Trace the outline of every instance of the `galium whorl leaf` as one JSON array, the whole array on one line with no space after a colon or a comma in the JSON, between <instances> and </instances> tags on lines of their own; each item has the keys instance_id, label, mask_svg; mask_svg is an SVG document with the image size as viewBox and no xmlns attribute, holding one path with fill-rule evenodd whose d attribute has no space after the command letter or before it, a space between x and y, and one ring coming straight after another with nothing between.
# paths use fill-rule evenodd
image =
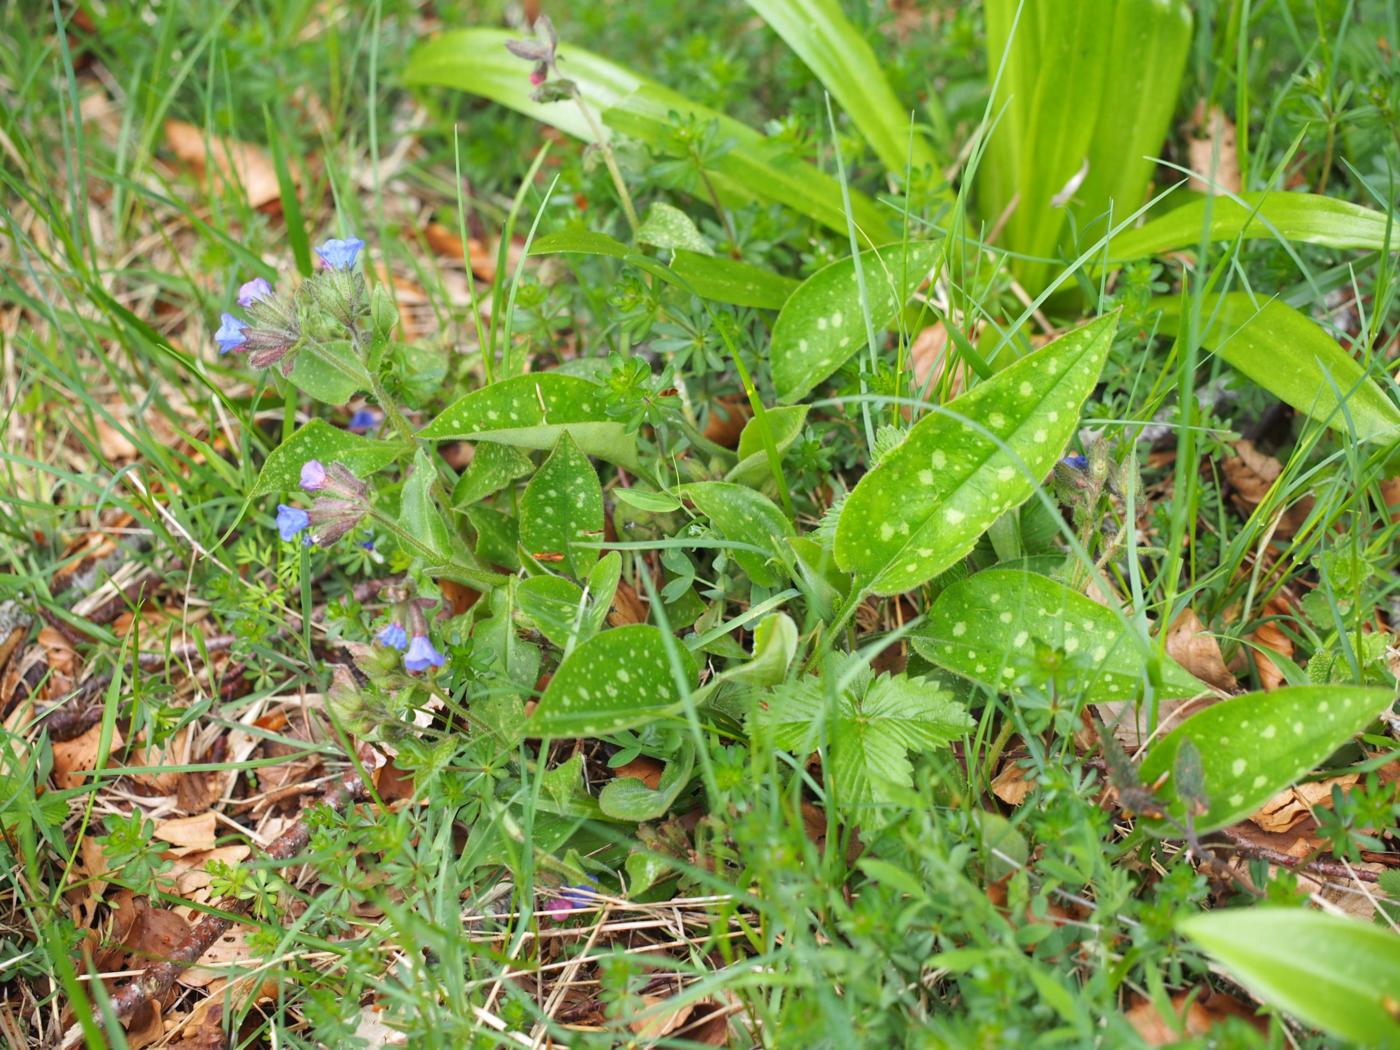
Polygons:
<instances>
[{"instance_id":1,"label":"galium whorl leaf","mask_svg":"<svg viewBox=\"0 0 1400 1050\"><path fill-rule=\"evenodd\" d=\"M529 722L531 734L555 738L599 735L649 723L667 714L682 701L671 660L679 660L682 676L693 688L698 672L694 657L679 642L669 647L660 628L643 624L617 628L601 633L578 646L556 671Z\"/></svg>"},{"instance_id":2,"label":"galium whorl leaf","mask_svg":"<svg viewBox=\"0 0 1400 1050\"><path fill-rule=\"evenodd\" d=\"M1201 754L1201 784L1209 806L1194 818L1194 831L1203 834L1245 819L1273 795L1297 782L1388 709L1395 700L1391 690L1348 686L1297 686L1244 695L1208 707L1191 717L1151 747L1138 770L1142 781L1150 785L1176 769L1178 751L1189 740ZM1184 821L1187 809L1171 776L1167 777L1158 795L1172 819Z\"/></svg>"},{"instance_id":3,"label":"galium whorl leaf","mask_svg":"<svg viewBox=\"0 0 1400 1050\"><path fill-rule=\"evenodd\" d=\"M1069 587L1046 576L1014 569L989 569L948 585L933 603L926 622L912 638L915 650L929 661L988 687L1004 688L1025 677L1045 677L1052 671L1074 684L1088 702L1126 701L1144 693L1148 677L1147 662L1156 658L1150 642L1137 636L1125 618ZM1161 698L1191 697L1208 691L1208 687L1169 657L1160 658L1156 695ZM1048 668L1039 652L1049 652L1057 667Z\"/></svg>"},{"instance_id":4,"label":"galium whorl leaf","mask_svg":"<svg viewBox=\"0 0 1400 1050\"><path fill-rule=\"evenodd\" d=\"M876 594L893 595L919 586L961 559L1002 513L1025 502L1051 470L1076 427L1082 405L1097 382L1116 327L1117 314L1101 317L1032 353L921 420L858 484L846 501L837 524L835 554L839 568L854 573Z\"/></svg>"}]
</instances>

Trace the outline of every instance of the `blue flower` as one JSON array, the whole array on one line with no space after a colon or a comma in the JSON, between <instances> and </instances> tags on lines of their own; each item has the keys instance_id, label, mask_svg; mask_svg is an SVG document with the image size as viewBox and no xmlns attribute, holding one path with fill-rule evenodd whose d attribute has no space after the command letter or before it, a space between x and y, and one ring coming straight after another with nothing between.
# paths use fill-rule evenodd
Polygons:
<instances>
[{"instance_id":1,"label":"blue flower","mask_svg":"<svg viewBox=\"0 0 1400 1050\"><path fill-rule=\"evenodd\" d=\"M324 466L319 460L311 459L303 464L300 474L300 485L304 490L313 492L318 491L326 485L327 472Z\"/></svg>"},{"instance_id":2,"label":"blue flower","mask_svg":"<svg viewBox=\"0 0 1400 1050\"><path fill-rule=\"evenodd\" d=\"M1086 456L1081 454L1072 454L1064 457L1061 461L1065 466L1075 470L1084 470L1088 468L1088 461Z\"/></svg>"},{"instance_id":3,"label":"blue flower","mask_svg":"<svg viewBox=\"0 0 1400 1050\"><path fill-rule=\"evenodd\" d=\"M255 302L272 297L273 291L268 281L261 277L257 277L245 283L240 286L237 301L238 305L245 308L249 307Z\"/></svg>"},{"instance_id":4,"label":"blue flower","mask_svg":"<svg viewBox=\"0 0 1400 1050\"><path fill-rule=\"evenodd\" d=\"M339 270L348 270L354 266L358 254L366 243L354 237L345 239L330 239L316 247L315 251L327 268Z\"/></svg>"},{"instance_id":5,"label":"blue flower","mask_svg":"<svg viewBox=\"0 0 1400 1050\"><path fill-rule=\"evenodd\" d=\"M432 667L441 667L445 662L445 657L433 647L426 635L420 634L414 634L403 659L404 667L411 672L423 672Z\"/></svg>"},{"instance_id":6,"label":"blue flower","mask_svg":"<svg viewBox=\"0 0 1400 1050\"><path fill-rule=\"evenodd\" d=\"M401 652L408 647L408 636L404 627L397 623L389 623L377 633L376 638L381 644Z\"/></svg>"},{"instance_id":7,"label":"blue flower","mask_svg":"<svg viewBox=\"0 0 1400 1050\"><path fill-rule=\"evenodd\" d=\"M221 315L221 325L214 335L221 354L225 354L245 344L247 340L245 333L247 325L232 314L225 313Z\"/></svg>"},{"instance_id":8,"label":"blue flower","mask_svg":"<svg viewBox=\"0 0 1400 1050\"><path fill-rule=\"evenodd\" d=\"M371 409L360 409L354 412L348 424L348 429L354 433L367 433L375 428L380 422L379 414Z\"/></svg>"},{"instance_id":9,"label":"blue flower","mask_svg":"<svg viewBox=\"0 0 1400 1050\"><path fill-rule=\"evenodd\" d=\"M291 541L309 525L309 514L304 510L279 503L277 511L276 522L282 540Z\"/></svg>"}]
</instances>

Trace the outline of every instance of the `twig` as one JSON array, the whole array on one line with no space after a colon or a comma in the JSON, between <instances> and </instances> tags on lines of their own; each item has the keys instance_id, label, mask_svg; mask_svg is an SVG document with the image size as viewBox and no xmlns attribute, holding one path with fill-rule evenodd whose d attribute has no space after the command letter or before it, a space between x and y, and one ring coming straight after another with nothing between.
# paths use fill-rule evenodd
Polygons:
<instances>
[{"instance_id":1,"label":"twig","mask_svg":"<svg viewBox=\"0 0 1400 1050\"><path fill-rule=\"evenodd\" d=\"M1320 875L1342 881L1378 882L1378 873L1329 860L1300 858L1252 841L1247 836L1232 828L1226 828L1221 832L1233 844L1236 855L1252 859L1261 859L1273 864Z\"/></svg>"},{"instance_id":2,"label":"twig","mask_svg":"<svg viewBox=\"0 0 1400 1050\"><path fill-rule=\"evenodd\" d=\"M146 969L144 973L122 987L111 997L111 1009L118 1018L130 1016L141 1005L168 992L182 974L230 929L238 915L245 913L252 906L252 898L225 897L215 905L216 913L206 914L166 959ZM338 812L367 795L367 786L357 767L344 774L320 800ZM279 861L290 861L306 847L310 834L304 812L296 823L274 841L267 851L267 858ZM62 1045L64 1049L77 1046L84 1038L81 1025L73 1025L65 1035ZM375 769L381 761L370 748L360 751L360 762L368 769Z\"/></svg>"}]
</instances>

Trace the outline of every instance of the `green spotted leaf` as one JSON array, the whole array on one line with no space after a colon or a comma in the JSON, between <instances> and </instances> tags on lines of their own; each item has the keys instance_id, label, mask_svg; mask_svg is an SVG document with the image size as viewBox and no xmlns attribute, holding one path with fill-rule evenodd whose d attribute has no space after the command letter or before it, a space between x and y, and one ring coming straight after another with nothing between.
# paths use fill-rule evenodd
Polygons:
<instances>
[{"instance_id":1,"label":"green spotted leaf","mask_svg":"<svg viewBox=\"0 0 1400 1050\"><path fill-rule=\"evenodd\" d=\"M599 549L576 546L581 543L598 543L603 538L604 516L601 489L596 471L569 433L560 434L556 448L531 479L520 499L519 513L520 543L527 553L541 561L558 562L573 576L580 577L598 560Z\"/></svg>"},{"instance_id":2,"label":"green spotted leaf","mask_svg":"<svg viewBox=\"0 0 1400 1050\"><path fill-rule=\"evenodd\" d=\"M637 233L638 243L669 250L685 250L707 255L713 254L713 249L692 220L684 211L672 205L658 201L653 204Z\"/></svg>"},{"instance_id":3,"label":"green spotted leaf","mask_svg":"<svg viewBox=\"0 0 1400 1050\"><path fill-rule=\"evenodd\" d=\"M452 492L453 508L463 509L501 490L517 479L530 473L533 468L530 458L516 447L492 442L480 441L475 444L472 461L458 480Z\"/></svg>"},{"instance_id":4,"label":"green spotted leaf","mask_svg":"<svg viewBox=\"0 0 1400 1050\"><path fill-rule=\"evenodd\" d=\"M784 537L795 535L793 527L781 510L768 498L749 488L727 482L698 482L675 487L673 491L678 495L690 500L724 538L759 548L767 553L744 549L735 549L729 552L739 565L758 585L769 587L776 585L782 578L768 562L778 553Z\"/></svg>"},{"instance_id":5,"label":"green spotted leaf","mask_svg":"<svg viewBox=\"0 0 1400 1050\"><path fill-rule=\"evenodd\" d=\"M1116 315L1108 315L1067 334L1013 364L925 418L861 480L846 501L838 520L834 552L839 568L853 572L876 594L898 594L920 585L960 560L1002 513L1024 502L1051 470L1078 423L1080 409L1098 379L1115 330Z\"/></svg>"},{"instance_id":6,"label":"green spotted leaf","mask_svg":"<svg viewBox=\"0 0 1400 1050\"><path fill-rule=\"evenodd\" d=\"M399 524L410 534L432 550L437 556L438 563L449 560L455 545L453 537L432 494L432 490L436 475L434 464L425 451L420 448L415 454L413 470L404 484L400 500Z\"/></svg>"},{"instance_id":7,"label":"green spotted leaf","mask_svg":"<svg viewBox=\"0 0 1400 1050\"><path fill-rule=\"evenodd\" d=\"M1149 785L1173 770L1182 743L1189 739L1201 753L1204 790L1209 803L1208 811L1195 817L1195 831L1204 834L1244 819L1275 794L1297 782L1389 708L1395 698L1390 690L1347 686L1298 686L1248 694L1215 704L1195 714L1153 745L1140 765L1140 780ZM1186 815L1169 776L1158 794L1170 814L1180 822Z\"/></svg>"},{"instance_id":8,"label":"green spotted leaf","mask_svg":"<svg viewBox=\"0 0 1400 1050\"><path fill-rule=\"evenodd\" d=\"M362 363L348 341L342 340L326 344L316 349L304 347L296 353L289 378L294 385L313 398L326 404L343 405L358 392L369 388L370 381Z\"/></svg>"},{"instance_id":9,"label":"green spotted leaf","mask_svg":"<svg viewBox=\"0 0 1400 1050\"><path fill-rule=\"evenodd\" d=\"M770 350L772 377L781 402L796 402L833 373L868 343L868 331L853 257L833 262L812 275L787 299L773 327ZM939 241L892 244L862 252L860 256L872 326L877 334L888 326L927 275L943 245Z\"/></svg>"},{"instance_id":10,"label":"green spotted leaf","mask_svg":"<svg viewBox=\"0 0 1400 1050\"><path fill-rule=\"evenodd\" d=\"M752 486L772 477L771 470L758 421L755 416L745 424L736 449L739 461L726 477L727 481ZM766 411L766 418L776 452L781 456L795 441L800 434L808 413L808 407L803 405L769 407Z\"/></svg>"},{"instance_id":11,"label":"green spotted leaf","mask_svg":"<svg viewBox=\"0 0 1400 1050\"><path fill-rule=\"evenodd\" d=\"M1400 989L1400 937L1391 930L1352 918L1307 909L1258 906L1215 911L1179 919L1176 928L1221 963L1229 974L1261 1000L1282 1009L1336 1037L1364 1046L1400 1046L1400 1017L1396 1009L1396 991Z\"/></svg>"},{"instance_id":12,"label":"green spotted leaf","mask_svg":"<svg viewBox=\"0 0 1400 1050\"><path fill-rule=\"evenodd\" d=\"M528 578L518 584L516 593L519 609L549 641L567 652L574 644L595 634L602 628L620 580L621 556L614 550L600 560L589 574L587 592L576 583L558 576L547 575Z\"/></svg>"},{"instance_id":13,"label":"green spotted leaf","mask_svg":"<svg viewBox=\"0 0 1400 1050\"><path fill-rule=\"evenodd\" d=\"M605 785L597 800L604 815L615 819L641 822L658 818L667 812L690 779L695 757L694 745L688 741L682 745L678 754L667 761L656 788L652 789L639 779L631 777L616 777Z\"/></svg>"},{"instance_id":14,"label":"green spotted leaf","mask_svg":"<svg viewBox=\"0 0 1400 1050\"><path fill-rule=\"evenodd\" d=\"M797 281L739 260L678 250L672 259L671 268L694 292L704 298L728 304L774 310L780 309L798 285Z\"/></svg>"},{"instance_id":15,"label":"green spotted leaf","mask_svg":"<svg viewBox=\"0 0 1400 1050\"><path fill-rule=\"evenodd\" d=\"M1059 651L1079 694L1089 703L1131 699L1143 692L1148 660L1157 658L1150 643L1137 635L1120 615L1064 585L1045 576L1014 569L990 569L951 584L941 592L931 608L926 623L911 639L917 652L935 664L987 686L1002 687L1028 673L1041 673L1038 646ZM1164 657L1159 662L1159 698L1193 697L1209 689L1174 661Z\"/></svg>"},{"instance_id":16,"label":"green spotted leaf","mask_svg":"<svg viewBox=\"0 0 1400 1050\"><path fill-rule=\"evenodd\" d=\"M420 431L418 437L436 441L457 439L486 440L528 449L551 449L566 430L582 451L625 467L636 466L636 442L620 423L608 418L605 405L606 389L588 379L557 373L539 373L510 378L469 393L445 409L434 421Z\"/></svg>"},{"instance_id":17,"label":"green spotted leaf","mask_svg":"<svg viewBox=\"0 0 1400 1050\"><path fill-rule=\"evenodd\" d=\"M326 463L339 462L357 476L364 477L414 451L403 443L365 437L339 429L318 418L302 426L278 446L267 458L249 495L250 499L270 493L290 491L299 488L301 468L306 461L316 459Z\"/></svg>"},{"instance_id":18,"label":"green spotted leaf","mask_svg":"<svg viewBox=\"0 0 1400 1050\"><path fill-rule=\"evenodd\" d=\"M679 642L669 645L661 629L650 625L630 625L601 633L578 646L556 671L529 722L532 735L551 737L594 736L648 723L676 709L682 701L671 662L678 661L682 679L692 688L699 673L693 657Z\"/></svg>"}]
</instances>

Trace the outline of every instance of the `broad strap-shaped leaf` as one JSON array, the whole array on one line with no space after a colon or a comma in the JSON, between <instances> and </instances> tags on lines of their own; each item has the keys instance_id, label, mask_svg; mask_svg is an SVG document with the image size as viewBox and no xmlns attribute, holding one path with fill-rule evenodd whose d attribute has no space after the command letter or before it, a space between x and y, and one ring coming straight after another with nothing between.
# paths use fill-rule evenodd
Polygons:
<instances>
[{"instance_id":1,"label":"broad strap-shaped leaf","mask_svg":"<svg viewBox=\"0 0 1400 1050\"><path fill-rule=\"evenodd\" d=\"M657 148L669 148L674 138L676 115L718 123L719 141L731 141L732 147L716 159L709 173L722 199L734 202L756 198L778 202L844 235L848 228L839 182L809 164L779 154L760 132L589 51L567 43L559 49L568 78L575 82L588 105L601 116L605 125ZM586 142L596 142L594 130L572 102L539 103L530 98L533 91L520 60L506 52L505 45L515 34L492 28L471 28L442 34L413 52L403 76L409 85L443 85L486 97ZM891 213L879 208L868 198L851 191L851 207L856 224L874 238L892 233Z\"/></svg>"},{"instance_id":2,"label":"broad strap-shaped leaf","mask_svg":"<svg viewBox=\"0 0 1400 1050\"><path fill-rule=\"evenodd\" d=\"M799 285L798 281L743 261L720 256L705 255L678 249L672 258L671 269L699 296L713 301L770 310L779 310Z\"/></svg>"},{"instance_id":3,"label":"broad strap-shaped leaf","mask_svg":"<svg viewBox=\"0 0 1400 1050\"><path fill-rule=\"evenodd\" d=\"M631 252L627 245L606 234L582 229L570 229L540 236L531 241L529 251L531 256L567 253L574 253L619 258L624 258Z\"/></svg>"},{"instance_id":4,"label":"broad strap-shaped leaf","mask_svg":"<svg viewBox=\"0 0 1400 1050\"><path fill-rule=\"evenodd\" d=\"M1148 658L1155 658L1150 642L1140 638L1122 616L1050 577L1014 569L989 569L948 585L940 594L929 611L927 621L912 638L915 649L933 663L989 687L1002 688L1027 673L1041 673L1037 646L1060 651L1077 690L1088 703L1131 699L1143 692ZM1208 691L1208 687L1170 658L1161 658L1159 698L1191 697Z\"/></svg>"},{"instance_id":5,"label":"broad strap-shaped leaf","mask_svg":"<svg viewBox=\"0 0 1400 1050\"><path fill-rule=\"evenodd\" d=\"M1206 241L1232 240L1238 237L1278 239L1290 243L1304 243L1345 250L1386 250L1388 231L1387 215L1351 202L1315 194L1266 191L1240 195L1239 199L1221 197L1203 198L1190 202L1137 228L1124 231L1113 238L1109 246L1109 262L1118 263L1173 251L1194 248ZM1400 246L1400 239L1394 231L1389 233L1391 251Z\"/></svg>"},{"instance_id":6,"label":"broad strap-shaped leaf","mask_svg":"<svg viewBox=\"0 0 1400 1050\"><path fill-rule=\"evenodd\" d=\"M708 517L715 528L726 539L758 547L772 554L760 554L751 550L735 549L728 552L754 581L765 587L772 587L780 581L781 576L768 562L777 555L784 538L794 534L793 526L780 509L768 498L749 488L727 482L699 482L674 487L675 494L691 501L701 513Z\"/></svg>"},{"instance_id":7,"label":"broad strap-shaped leaf","mask_svg":"<svg viewBox=\"0 0 1400 1050\"><path fill-rule=\"evenodd\" d=\"M750 6L779 34L848 114L888 171L902 174L911 163L913 170L941 167L910 110L899 103L878 59L858 29L847 19L837 0L748 0Z\"/></svg>"},{"instance_id":8,"label":"broad strap-shaped leaf","mask_svg":"<svg viewBox=\"0 0 1400 1050\"><path fill-rule=\"evenodd\" d=\"M491 441L479 441L474 444L472 460L455 485L452 494L453 508L463 509L501 490L514 481L529 474L533 469L533 464L528 456L516 447Z\"/></svg>"},{"instance_id":9,"label":"broad strap-shaped leaf","mask_svg":"<svg viewBox=\"0 0 1400 1050\"><path fill-rule=\"evenodd\" d=\"M774 385L780 400L789 403L799 400L868 344L868 332L853 256L826 265L806 280L786 301L774 325L770 347L770 361ZM860 257L871 324L877 335L888 326L928 274L942 247L942 242L924 241L892 244L862 252Z\"/></svg>"},{"instance_id":10,"label":"broad strap-shaped leaf","mask_svg":"<svg viewBox=\"0 0 1400 1050\"><path fill-rule=\"evenodd\" d=\"M1117 315L1109 315L1069 333L1015 363L920 421L859 483L847 499L838 520L834 554L839 568L853 572L876 594L897 594L920 585L961 559L1002 513L1023 503L1052 468L1076 427L1081 407L1097 381L1112 339Z\"/></svg>"},{"instance_id":11,"label":"broad strap-shaped leaf","mask_svg":"<svg viewBox=\"0 0 1400 1050\"><path fill-rule=\"evenodd\" d=\"M538 560L552 562L559 561L571 575L581 578L600 556L598 548L580 547L579 543L599 543L603 538L604 516L601 488L596 471L570 435L566 432L560 435L555 449L527 484L519 504L520 542L525 551Z\"/></svg>"},{"instance_id":12,"label":"broad strap-shaped leaf","mask_svg":"<svg viewBox=\"0 0 1400 1050\"><path fill-rule=\"evenodd\" d=\"M1385 927L1308 909L1252 906L1199 914L1178 921L1177 928L1223 965L1226 970L1255 996L1338 1038L1369 1046L1400 1046L1400 1016L1397 1012L1397 993L1400 989L1400 935Z\"/></svg>"},{"instance_id":13,"label":"broad strap-shaped leaf","mask_svg":"<svg viewBox=\"0 0 1400 1050\"><path fill-rule=\"evenodd\" d=\"M725 480L740 484L755 486L772 477L771 469L764 446L758 418L753 416L743 427L736 450L739 461L726 476ZM781 456L795 441L800 434L808 413L808 405L770 407L765 413L775 450Z\"/></svg>"},{"instance_id":14,"label":"broad strap-shaped leaf","mask_svg":"<svg viewBox=\"0 0 1400 1050\"><path fill-rule=\"evenodd\" d=\"M1355 432L1357 438L1387 446L1400 440L1400 408L1354 357L1307 317L1280 300L1257 300L1245 292L1206 297L1204 308L1206 327L1201 342L1258 385L1300 411L1345 433ZM1155 301L1162 309L1167 324L1180 320L1181 302L1171 297ZM1338 409L1344 400L1345 411Z\"/></svg>"},{"instance_id":15,"label":"broad strap-shaped leaf","mask_svg":"<svg viewBox=\"0 0 1400 1050\"><path fill-rule=\"evenodd\" d=\"M597 736L648 723L671 712L682 700L671 663L678 660L682 678L693 687L698 673L693 656L678 642L668 647L662 630L652 625L631 625L603 632L582 644L558 667L529 722L532 734L547 737Z\"/></svg>"},{"instance_id":16,"label":"broad strap-shaped leaf","mask_svg":"<svg viewBox=\"0 0 1400 1050\"><path fill-rule=\"evenodd\" d=\"M1201 710L1153 745L1140 765L1140 780L1149 785L1174 769L1179 748L1189 739L1202 757L1203 786L1209 805L1207 812L1196 816L1194 829L1201 834L1229 825L1250 815L1272 796L1294 784L1391 706L1395 697L1389 690L1348 686L1295 686L1233 698ZM1176 820L1184 820L1184 808L1169 777L1158 794Z\"/></svg>"},{"instance_id":17,"label":"broad strap-shaped leaf","mask_svg":"<svg viewBox=\"0 0 1400 1050\"><path fill-rule=\"evenodd\" d=\"M301 468L306 461L314 459L327 463L338 462L358 476L366 477L414 450L401 442L364 437L332 426L324 420L314 419L298 429L269 454L249 495L250 499L270 493L291 491L299 488Z\"/></svg>"},{"instance_id":18,"label":"broad strap-shaped leaf","mask_svg":"<svg viewBox=\"0 0 1400 1050\"><path fill-rule=\"evenodd\" d=\"M426 440L481 439L528 449L551 449L565 430L584 452L628 468L636 465L636 445L634 437L627 435L622 424L609 418L605 407L606 391L601 385L577 376L550 372L511 377L470 393L456 401L418 433Z\"/></svg>"}]
</instances>

